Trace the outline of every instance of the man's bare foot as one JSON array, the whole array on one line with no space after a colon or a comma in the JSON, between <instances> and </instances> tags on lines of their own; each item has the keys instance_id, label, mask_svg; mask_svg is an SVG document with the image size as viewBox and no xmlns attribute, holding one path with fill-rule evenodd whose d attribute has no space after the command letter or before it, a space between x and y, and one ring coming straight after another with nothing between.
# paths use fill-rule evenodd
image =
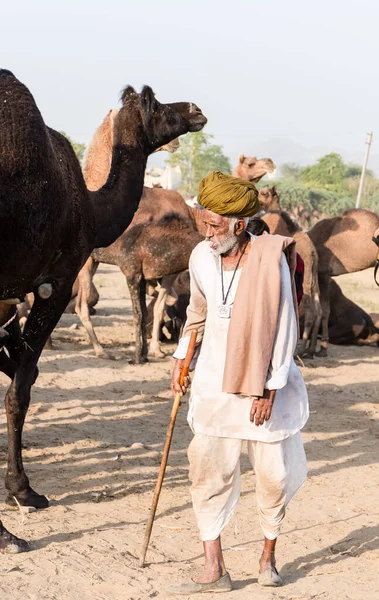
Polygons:
<instances>
[{"instance_id":1,"label":"man's bare foot","mask_svg":"<svg viewBox=\"0 0 379 600\"><path fill-rule=\"evenodd\" d=\"M194 576L193 579L196 583L212 583L217 581L226 574L226 569L219 565L205 565L203 571L197 575Z\"/></svg>"},{"instance_id":2,"label":"man's bare foot","mask_svg":"<svg viewBox=\"0 0 379 600\"><path fill-rule=\"evenodd\" d=\"M268 550L264 549L261 556L259 563L260 567L260 571L258 572L262 573L268 569L272 568L270 567L276 568L275 551L276 550Z\"/></svg>"},{"instance_id":3,"label":"man's bare foot","mask_svg":"<svg viewBox=\"0 0 379 600\"><path fill-rule=\"evenodd\" d=\"M218 580L227 573L223 559L220 536L218 539L203 542L205 558L205 564L204 568L200 574L195 576L193 579L196 583L212 583Z\"/></svg>"},{"instance_id":4,"label":"man's bare foot","mask_svg":"<svg viewBox=\"0 0 379 600\"><path fill-rule=\"evenodd\" d=\"M30 549L29 543L17 537L12 534L4 527L0 520L0 553L5 553L14 554L29 551Z\"/></svg>"}]
</instances>

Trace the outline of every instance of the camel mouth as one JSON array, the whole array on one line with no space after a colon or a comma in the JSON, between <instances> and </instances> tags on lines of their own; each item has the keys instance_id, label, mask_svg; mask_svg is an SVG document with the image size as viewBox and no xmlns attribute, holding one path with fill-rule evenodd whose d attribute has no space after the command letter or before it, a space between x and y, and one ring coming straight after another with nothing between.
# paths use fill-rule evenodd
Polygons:
<instances>
[{"instance_id":1,"label":"camel mouth","mask_svg":"<svg viewBox=\"0 0 379 600\"><path fill-rule=\"evenodd\" d=\"M191 121L189 130L192 132L197 132L201 130L205 126L207 122L207 118L202 114L200 114L195 117L191 117Z\"/></svg>"}]
</instances>

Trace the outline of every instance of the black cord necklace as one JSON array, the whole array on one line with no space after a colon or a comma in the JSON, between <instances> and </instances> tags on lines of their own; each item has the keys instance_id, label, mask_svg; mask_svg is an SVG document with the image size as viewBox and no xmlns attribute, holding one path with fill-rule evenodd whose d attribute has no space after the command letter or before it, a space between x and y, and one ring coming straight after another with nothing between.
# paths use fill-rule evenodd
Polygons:
<instances>
[{"instance_id":1,"label":"black cord necklace","mask_svg":"<svg viewBox=\"0 0 379 600\"><path fill-rule=\"evenodd\" d=\"M237 263L233 273L232 278L225 296L224 293L223 268L222 257L221 255L221 274L222 296L222 305L225 306L230 291L237 271L241 260L245 252L247 246L249 242L249 238L245 244Z\"/></svg>"}]
</instances>

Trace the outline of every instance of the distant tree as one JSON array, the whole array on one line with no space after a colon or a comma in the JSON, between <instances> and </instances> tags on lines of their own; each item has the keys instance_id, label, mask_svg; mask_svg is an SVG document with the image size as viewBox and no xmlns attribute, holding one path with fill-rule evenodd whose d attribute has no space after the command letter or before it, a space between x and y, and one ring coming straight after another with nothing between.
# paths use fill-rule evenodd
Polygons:
<instances>
[{"instance_id":1,"label":"distant tree","mask_svg":"<svg viewBox=\"0 0 379 600\"><path fill-rule=\"evenodd\" d=\"M82 162L86 148L86 145L83 143L79 143L72 140L64 131L60 131L60 133L66 137L71 144L78 158L80 163Z\"/></svg>"},{"instance_id":2,"label":"distant tree","mask_svg":"<svg viewBox=\"0 0 379 600\"><path fill-rule=\"evenodd\" d=\"M288 163L284 163L284 164L280 166L280 173L282 177L286 179L290 179L294 181L299 181L302 169L302 168L299 164L290 162Z\"/></svg>"},{"instance_id":3,"label":"distant tree","mask_svg":"<svg viewBox=\"0 0 379 600\"><path fill-rule=\"evenodd\" d=\"M189 133L180 139L180 148L174 153L170 157L167 161L168 165L175 166L179 165L181 169L183 180L182 191L188 195L197 195L200 181L210 172L214 170L218 170L224 173L231 173L231 166L229 158L224 155L222 147L211 143L214 138L213 135L200 132L195 133Z\"/></svg>"},{"instance_id":4,"label":"distant tree","mask_svg":"<svg viewBox=\"0 0 379 600\"><path fill-rule=\"evenodd\" d=\"M308 185L327 187L331 186L336 187L340 186L345 176L346 170L346 166L339 154L335 153L330 153L318 159L317 163L302 169L300 177L301 182Z\"/></svg>"},{"instance_id":5,"label":"distant tree","mask_svg":"<svg viewBox=\"0 0 379 600\"><path fill-rule=\"evenodd\" d=\"M350 163L346 165L345 179L346 178L357 177L361 177L362 166L356 163ZM372 170L368 169L366 169L366 176L374 177L374 174Z\"/></svg>"}]
</instances>

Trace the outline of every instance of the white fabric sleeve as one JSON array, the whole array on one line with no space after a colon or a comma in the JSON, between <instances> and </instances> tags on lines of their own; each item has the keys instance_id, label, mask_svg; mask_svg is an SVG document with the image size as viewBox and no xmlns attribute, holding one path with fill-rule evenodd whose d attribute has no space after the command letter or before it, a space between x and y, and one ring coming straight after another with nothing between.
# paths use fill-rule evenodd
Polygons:
<instances>
[{"instance_id":1,"label":"white fabric sleeve","mask_svg":"<svg viewBox=\"0 0 379 600\"><path fill-rule=\"evenodd\" d=\"M280 269L281 275L281 294L278 319L278 323L268 377L265 385L265 389L272 390L282 389L287 383L290 367L296 347L298 334L295 310L293 303L292 287L289 267L284 254L282 254Z\"/></svg>"},{"instance_id":2,"label":"white fabric sleeve","mask_svg":"<svg viewBox=\"0 0 379 600\"><path fill-rule=\"evenodd\" d=\"M207 303L196 267L196 247L191 255L189 263L190 281L190 301L187 310L187 319L183 331L183 335L173 356L176 359L184 359L188 348L192 330L197 330L197 342L193 360L191 363L191 370L193 369L199 354L200 345L202 340L205 324L207 312Z\"/></svg>"},{"instance_id":3,"label":"white fabric sleeve","mask_svg":"<svg viewBox=\"0 0 379 600\"><path fill-rule=\"evenodd\" d=\"M176 350L174 354L173 353L173 358L178 359L184 359L186 355L188 348L190 340L190 336L185 336L180 339Z\"/></svg>"}]
</instances>

